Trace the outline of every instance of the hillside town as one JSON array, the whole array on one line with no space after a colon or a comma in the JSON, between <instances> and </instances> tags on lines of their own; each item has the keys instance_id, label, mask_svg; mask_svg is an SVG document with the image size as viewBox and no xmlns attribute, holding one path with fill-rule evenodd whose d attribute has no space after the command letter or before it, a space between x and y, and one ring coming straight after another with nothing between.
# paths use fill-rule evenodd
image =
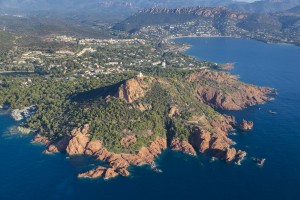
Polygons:
<instances>
[{"instance_id":1,"label":"hillside town","mask_svg":"<svg viewBox=\"0 0 300 200\"><path fill-rule=\"evenodd\" d=\"M132 39L106 39L84 38L80 38L64 35L53 35L44 39L44 40L50 43L65 43L63 48L39 50L19 48L15 47L15 49L10 51L7 59L0 62L0 66L2 66L2 73L6 71L27 72L57 73L64 74L69 73L80 76L86 77L95 76L101 74L110 74L121 73L135 68L156 67L167 68L165 67L186 68L190 68L205 67L215 65L211 63L198 60L180 52L187 49L186 45L180 44L180 45L165 39L161 40L141 39L136 38Z\"/></svg>"}]
</instances>

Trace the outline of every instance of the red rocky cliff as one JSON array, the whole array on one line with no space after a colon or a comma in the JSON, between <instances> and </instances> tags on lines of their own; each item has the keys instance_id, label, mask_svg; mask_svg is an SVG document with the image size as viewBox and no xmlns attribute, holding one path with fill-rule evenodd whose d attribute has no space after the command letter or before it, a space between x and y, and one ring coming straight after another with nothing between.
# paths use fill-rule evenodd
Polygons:
<instances>
[{"instance_id":1,"label":"red rocky cliff","mask_svg":"<svg viewBox=\"0 0 300 200\"><path fill-rule=\"evenodd\" d=\"M197 73L193 74L188 77L188 81L194 83L198 83L197 92L200 99L216 108L227 110L240 110L249 106L266 103L264 102L268 101L273 99L267 95L274 93L274 90L264 87L258 87L251 85L246 84L238 81L237 77L224 72L220 72L214 71L207 70Z\"/></svg>"},{"instance_id":2,"label":"red rocky cliff","mask_svg":"<svg viewBox=\"0 0 300 200\"><path fill-rule=\"evenodd\" d=\"M118 91L116 95L117 98L122 99L129 103L132 103L137 100L145 96L149 88L149 86L152 80L149 78L141 76L137 76L137 77L127 80L118 88ZM147 82L146 80L147 78Z\"/></svg>"},{"instance_id":3,"label":"red rocky cliff","mask_svg":"<svg viewBox=\"0 0 300 200\"><path fill-rule=\"evenodd\" d=\"M82 128L74 129L71 133L71 137L66 137L55 143L50 144L46 138L40 136L36 137L37 142L40 141L46 141L48 145L49 143L46 153L51 153L61 151L66 151L70 155L74 155L83 154L88 155L100 160L108 162L110 167L106 168L100 166L87 172L79 174L78 177L82 177L95 178L102 177L106 179L112 178L118 175L126 176L130 175L127 169L130 165L143 165L147 164L151 165L155 165L154 160L157 156L161 154L162 150L166 149L167 145L166 143L166 139L162 138L158 138L151 143L149 147L143 147L140 151L135 154L119 154L110 152L103 146L101 141L97 140L91 140L88 133L89 129L89 125L86 125ZM128 142L127 140L124 145Z\"/></svg>"}]
</instances>

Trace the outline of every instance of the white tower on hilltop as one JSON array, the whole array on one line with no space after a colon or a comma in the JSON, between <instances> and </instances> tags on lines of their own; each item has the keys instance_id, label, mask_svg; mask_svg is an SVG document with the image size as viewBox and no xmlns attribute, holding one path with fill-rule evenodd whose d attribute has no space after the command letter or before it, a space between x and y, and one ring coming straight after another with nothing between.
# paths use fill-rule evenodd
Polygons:
<instances>
[{"instance_id":1,"label":"white tower on hilltop","mask_svg":"<svg viewBox=\"0 0 300 200\"><path fill-rule=\"evenodd\" d=\"M4 26L3 29L4 33L6 30L6 26Z\"/></svg>"},{"instance_id":2,"label":"white tower on hilltop","mask_svg":"<svg viewBox=\"0 0 300 200\"><path fill-rule=\"evenodd\" d=\"M166 63L165 59L162 63L162 67L165 68L166 67Z\"/></svg>"},{"instance_id":3,"label":"white tower on hilltop","mask_svg":"<svg viewBox=\"0 0 300 200\"><path fill-rule=\"evenodd\" d=\"M139 74L136 76L139 78L143 78L144 76L140 71Z\"/></svg>"}]
</instances>

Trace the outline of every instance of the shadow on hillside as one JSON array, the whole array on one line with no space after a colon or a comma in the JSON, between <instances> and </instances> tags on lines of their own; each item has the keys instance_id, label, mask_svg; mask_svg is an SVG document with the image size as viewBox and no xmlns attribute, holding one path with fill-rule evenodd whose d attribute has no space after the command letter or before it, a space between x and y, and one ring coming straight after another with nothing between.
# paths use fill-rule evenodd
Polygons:
<instances>
[{"instance_id":1,"label":"shadow on hillside","mask_svg":"<svg viewBox=\"0 0 300 200\"><path fill-rule=\"evenodd\" d=\"M74 94L70 96L71 101L76 102L92 101L100 99L105 99L108 95L112 96L116 94L120 85L124 83L124 81L122 81L115 84L99 88L98 88L88 91L77 93Z\"/></svg>"}]
</instances>

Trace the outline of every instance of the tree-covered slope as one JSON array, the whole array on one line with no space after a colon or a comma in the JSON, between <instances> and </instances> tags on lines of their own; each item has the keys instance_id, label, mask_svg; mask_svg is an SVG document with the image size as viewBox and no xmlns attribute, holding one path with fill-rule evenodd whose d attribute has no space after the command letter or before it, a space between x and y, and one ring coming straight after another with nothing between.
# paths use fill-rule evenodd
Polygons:
<instances>
[{"instance_id":1,"label":"tree-covered slope","mask_svg":"<svg viewBox=\"0 0 300 200\"><path fill-rule=\"evenodd\" d=\"M160 154L161 150L167 147L195 156L197 151L226 160L239 163L246 154L245 152L231 147L236 143L228 138L228 131L233 129L236 124L235 120L214 110L213 107L232 110L241 109L247 106L263 103L271 98L267 96L274 91L270 89L257 87L240 82L226 73L206 70L166 69L160 69L160 72L150 70L143 75L136 72L130 72L117 75L107 75L93 79L79 78L62 78L35 76L29 77L20 77L2 76L0 88L0 104L9 105L12 109L35 105L37 110L23 122L22 128L33 130L36 135L34 141L46 144L46 153L52 153L60 151L73 155L78 154L86 154L107 162L112 168L97 168L78 176L83 177L94 177L102 176L106 178L113 177L118 174L128 175L127 167L131 165L154 164L153 159Z\"/></svg>"}]
</instances>

